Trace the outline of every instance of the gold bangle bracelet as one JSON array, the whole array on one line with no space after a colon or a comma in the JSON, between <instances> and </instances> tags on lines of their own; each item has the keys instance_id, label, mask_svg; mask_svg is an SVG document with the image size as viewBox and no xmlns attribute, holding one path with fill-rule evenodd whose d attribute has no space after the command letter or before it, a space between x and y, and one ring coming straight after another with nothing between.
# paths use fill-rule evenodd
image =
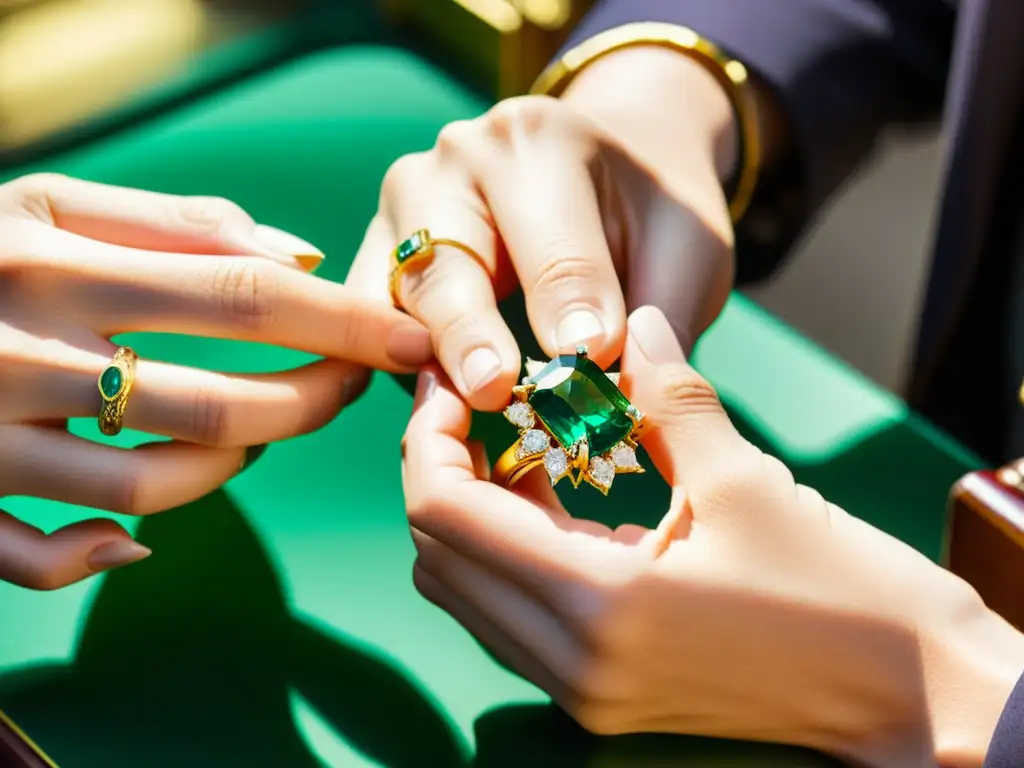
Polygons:
<instances>
[{"instance_id":1,"label":"gold bangle bracelet","mask_svg":"<svg viewBox=\"0 0 1024 768\"><path fill-rule=\"evenodd\" d=\"M730 195L729 210L733 223L738 222L748 209L756 186L761 160L760 137L754 99L746 67L723 52L718 46L686 27L660 22L635 22L616 27L591 37L568 51L545 69L531 88L530 94L559 96L579 73L599 59L615 51L630 47L649 45L672 49L689 57L705 68L723 87L735 113L739 131L740 145L738 164Z\"/></svg>"}]
</instances>

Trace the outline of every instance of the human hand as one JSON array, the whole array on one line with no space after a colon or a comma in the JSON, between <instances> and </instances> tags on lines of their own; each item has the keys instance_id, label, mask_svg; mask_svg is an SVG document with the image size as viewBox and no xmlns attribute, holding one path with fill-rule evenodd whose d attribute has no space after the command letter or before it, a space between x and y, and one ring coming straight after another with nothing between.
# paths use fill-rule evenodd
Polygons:
<instances>
[{"instance_id":1,"label":"human hand","mask_svg":"<svg viewBox=\"0 0 1024 768\"><path fill-rule=\"evenodd\" d=\"M479 118L447 124L431 151L405 156L392 165L383 183L378 213L371 223L346 283L366 295L390 302L388 286L392 249L415 231L425 227L436 237L460 241L478 253L487 269L453 247L438 245L436 259L423 270L406 270L399 286L403 307L430 328L437 357L460 393L479 411L503 408L523 362L517 341L499 314L497 302L521 286L533 334L549 357L585 342L592 358L605 368L622 353L627 308L653 303L667 312L678 334L689 344L716 318L733 283L732 228L720 180L731 173L735 140L731 107L721 86L698 64L676 52L653 48L622 51L609 55L582 72L562 99L534 96L504 100Z\"/></svg>"},{"instance_id":2,"label":"human hand","mask_svg":"<svg viewBox=\"0 0 1024 768\"><path fill-rule=\"evenodd\" d=\"M585 727L597 733L666 732L799 744L872 766L979 766L1002 707L1024 666L1024 639L985 607L971 587L905 545L827 502L816 491L796 483L785 465L744 440L732 426L712 387L690 368L666 320L655 308L643 308L631 316L621 375L626 394L645 414L644 447L673 491L671 507L655 531L629 524L613 530L591 521L571 519L539 471L507 490L491 483L481 446L466 443L471 413L450 384L423 373L405 443L404 480L410 523L418 555L413 576L420 593L450 614L506 664L540 687Z\"/></svg>"},{"instance_id":3,"label":"human hand","mask_svg":"<svg viewBox=\"0 0 1024 768\"><path fill-rule=\"evenodd\" d=\"M427 331L402 313L353 296L345 287L303 273L323 257L309 245L281 231L255 224L240 208L222 199L180 197L112 187L42 174L0 185L0 496L33 496L139 516L178 506L212 491L239 471L249 446L258 446L319 428L361 392L367 381L367 367L409 371L432 357ZM289 371L265 375L224 374L141 359L123 425L174 439L126 451L77 438L65 431L68 417L98 416L101 402L96 381L119 347L108 339L117 334L142 331L175 333L262 342L298 349L331 358ZM93 519L46 534L0 511L0 580L40 589L57 588L150 554L113 521Z\"/></svg>"}]
</instances>

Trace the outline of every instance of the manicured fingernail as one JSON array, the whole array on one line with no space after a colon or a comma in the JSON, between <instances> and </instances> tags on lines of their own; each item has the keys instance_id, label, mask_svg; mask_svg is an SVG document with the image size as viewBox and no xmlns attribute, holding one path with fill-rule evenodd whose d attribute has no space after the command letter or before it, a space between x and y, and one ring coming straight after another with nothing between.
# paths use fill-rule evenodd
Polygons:
<instances>
[{"instance_id":1,"label":"manicured fingernail","mask_svg":"<svg viewBox=\"0 0 1024 768\"><path fill-rule=\"evenodd\" d=\"M246 470L260 458L267 449L267 444L252 446L246 448L243 458L239 467L239 472Z\"/></svg>"},{"instance_id":2,"label":"manicured fingernail","mask_svg":"<svg viewBox=\"0 0 1024 768\"><path fill-rule=\"evenodd\" d=\"M483 388L496 378L501 368L501 362L496 352L488 347L478 347L470 352L464 359L461 366L461 371L464 384L468 392L475 392Z\"/></svg>"},{"instance_id":3,"label":"manicured fingernail","mask_svg":"<svg viewBox=\"0 0 1024 768\"><path fill-rule=\"evenodd\" d=\"M97 573L126 565L143 559L152 554L152 550L130 539L122 539L101 545L91 552L86 563L90 570Z\"/></svg>"},{"instance_id":4,"label":"manicured fingernail","mask_svg":"<svg viewBox=\"0 0 1024 768\"><path fill-rule=\"evenodd\" d=\"M419 373L417 380L417 385L414 400L414 410L430 400L434 394L437 386L437 375L433 370L425 369Z\"/></svg>"},{"instance_id":5,"label":"manicured fingernail","mask_svg":"<svg viewBox=\"0 0 1024 768\"><path fill-rule=\"evenodd\" d=\"M596 340L604 335L604 328L603 324L596 314L589 310L575 310L562 318L557 327L556 334L556 341L558 349L563 352L574 349L579 345Z\"/></svg>"},{"instance_id":6,"label":"manicured fingernail","mask_svg":"<svg viewBox=\"0 0 1024 768\"><path fill-rule=\"evenodd\" d=\"M655 307L648 306L635 310L628 320L629 336L646 359L655 365L685 362L685 355L672 327L663 313Z\"/></svg>"},{"instance_id":7,"label":"manicured fingernail","mask_svg":"<svg viewBox=\"0 0 1024 768\"><path fill-rule=\"evenodd\" d=\"M391 333L385 350L388 356L399 365L409 368L418 368L430 362L434 356L430 335L427 329L410 319L409 323L403 323Z\"/></svg>"},{"instance_id":8,"label":"manicured fingernail","mask_svg":"<svg viewBox=\"0 0 1024 768\"><path fill-rule=\"evenodd\" d=\"M303 271L313 272L321 265L325 258L324 254L316 247L304 240L292 234L268 225L257 225L254 232L256 239L266 248L277 254L294 260Z\"/></svg>"}]
</instances>

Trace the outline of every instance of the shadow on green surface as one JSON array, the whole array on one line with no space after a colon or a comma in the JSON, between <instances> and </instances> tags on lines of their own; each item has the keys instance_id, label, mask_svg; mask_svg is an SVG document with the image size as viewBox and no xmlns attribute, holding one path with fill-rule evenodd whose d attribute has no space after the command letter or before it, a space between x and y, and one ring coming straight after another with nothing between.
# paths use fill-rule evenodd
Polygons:
<instances>
[{"instance_id":1,"label":"shadow on green surface","mask_svg":"<svg viewBox=\"0 0 1024 768\"><path fill-rule=\"evenodd\" d=\"M491 711L477 721L477 758L469 762L462 744L434 703L391 664L289 615L278 578L254 532L223 491L192 504L142 522L137 538L162 556L108 575L91 609L72 664L27 667L0 676L0 702L63 768L264 767L311 768L322 765L297 731L288 693L296 690L349 745L379 765L397 768L510 768L556 766L788 766L802 750L670 737L595 738L586 733L553 706L510 706ZM808 753L805 766L833 765Z\"/></svg>"},{"instance_id":2,"label":"shadow on green surface","mask_svg":"<svg viewBox=\"0 0 1024 768\"><path fill-rule=\"evenodd\" d=\"M289 615L279 579L255 533L224 491L199 501L141 522L136 538L161 555L106 577L86 622L72 664L29 667L0 676L0 702L63 768L131 768L257 766L297 768L321 766L295 727L288 691L297 691L358 750L385 766L464 766L464 749L444 718L412 683L390 664ZM394 738L394 726L401 728L402 738Z\"/></svg>"},{"instance_id":3,"label":"shadow on green surface","mask_svg":"<svg viewBox=\"0 0 1024 768\"><path fill-rule=\"evenodd\" d=\"M592 738L551 706L506 706L487 713L476 722L477 755L473 762L442 711L401 671L353 643L329 634L290 615L277 573L252 528L225 492L219 492L182 508L142 521L137 537L161 556L107 576L91 609L73 663L25 668L0 676L0 703L66 768L265 766L296 768L322 765L296 728L289 692L298 692L347 744L383 767L494 768L694 766L830 766L838 764L809 752L780 747L665 736ZM912 446L921 439L906 425L896 425L870 436L826 463L793 467L798 477L840 504L931 554L937 550L941 520L905 513L926 508L933 500L902 497L902 488L936 487L935 504L942 504L944 472L954 477L960 470L953 460L941 467L934 457L918 466ZM631 481L628 512L588 492L567 496L572 510L614 525L627 519L652 525L668 503L668 490L654 472ZM738 428L767 451L773 449L734 411ZM509 444L506 429L485 428L491 448ZM908 477L926 472L931 483L908 483ZM860 475L871 482L849 482Z\"/></svg>"}]
</instances>

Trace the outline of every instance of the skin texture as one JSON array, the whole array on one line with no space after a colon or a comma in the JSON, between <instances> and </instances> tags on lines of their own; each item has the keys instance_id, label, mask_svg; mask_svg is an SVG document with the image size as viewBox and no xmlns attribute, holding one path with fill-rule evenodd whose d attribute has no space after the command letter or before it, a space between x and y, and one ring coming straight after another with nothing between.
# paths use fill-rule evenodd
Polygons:
<instances>
[{"instance_id":1,"label":"skin texture","mask_svg":"<svg viewBox=\"0 0 1024 768\"><path fill-rule=\"evenodd\" d=\"M403 307L430 328L437 358L461 394L479 411L503 408L523 361L515 338L531 331L548 356L587 343L592 358L605 367L622 354L627 311L645 303L664 309L687 348L720 312L733 282L733 234L721 182L731 174L736 161L736 132L728 99L712 75L687 57L664 49L644 47L611 54L581 73L561 100L538 95L504 100L478 118L447 124L431 150L400 158L385 176L377 215L371 223L346 284L367 296L387 301L390 254L398 242L423 227L436 237L461 241L479 253L486 269L454 248L438 246L436 259L426 268L407 271L399 285ZM531 328L509 330L497 309L496 301L522 288Z\"/></svg>"},{"instance_id":2,"label":"skin texture","mask_svg":"<svg viewBox=\"0 0 1024 768\"><path fill-rule=\"evenodd\" d=\"M442 373L423 372L405 444L404 485L416 553L415 582L423 595L446 611L509 666L545 690L583 726L597 733L671 732L802 744L870 766L980 766L1003 704L1024 666L1024 638L988 609L969 586L904 544L855 518L795 481L783 464L744 440L734 429L710 385L689 367L665 315L648 306L630 317L622 371L625 393L649 416L643 445L673 492L671 507L654 531L629 524L614 530L569 516L539 472L507 491L491 483L481 447L467 441L471 411Z\"/></svg>"},{"instance_id":3,"label":"skin texture","mask_svg":"<svg viewBox=\"0 0 1024 768\"><path fill-rule=\"evenodd\" d=\"M257 224L232 202L214 198L185 198L106 186L45 174L0 185L0 496L33 496L134 515L149 514L178 506L214 490L240 470L253 447L318 429L363 390L370 368L408 372L432 358L428 332L406 315L307 273L324 258L314 247L285 232ZM169 437L174 440L125 450L80 439L66 432L67 418L97 416L100 403L96 380L117 349L110 336L135 331L166 332L263 342L310 352L329 358L297 369L268 375L223 374L141 359L123 426ZM150 554L111 520L89 520L46 534L0 511L0 579L39 589L54 589Z\"/></svg>"}]
</instances>

